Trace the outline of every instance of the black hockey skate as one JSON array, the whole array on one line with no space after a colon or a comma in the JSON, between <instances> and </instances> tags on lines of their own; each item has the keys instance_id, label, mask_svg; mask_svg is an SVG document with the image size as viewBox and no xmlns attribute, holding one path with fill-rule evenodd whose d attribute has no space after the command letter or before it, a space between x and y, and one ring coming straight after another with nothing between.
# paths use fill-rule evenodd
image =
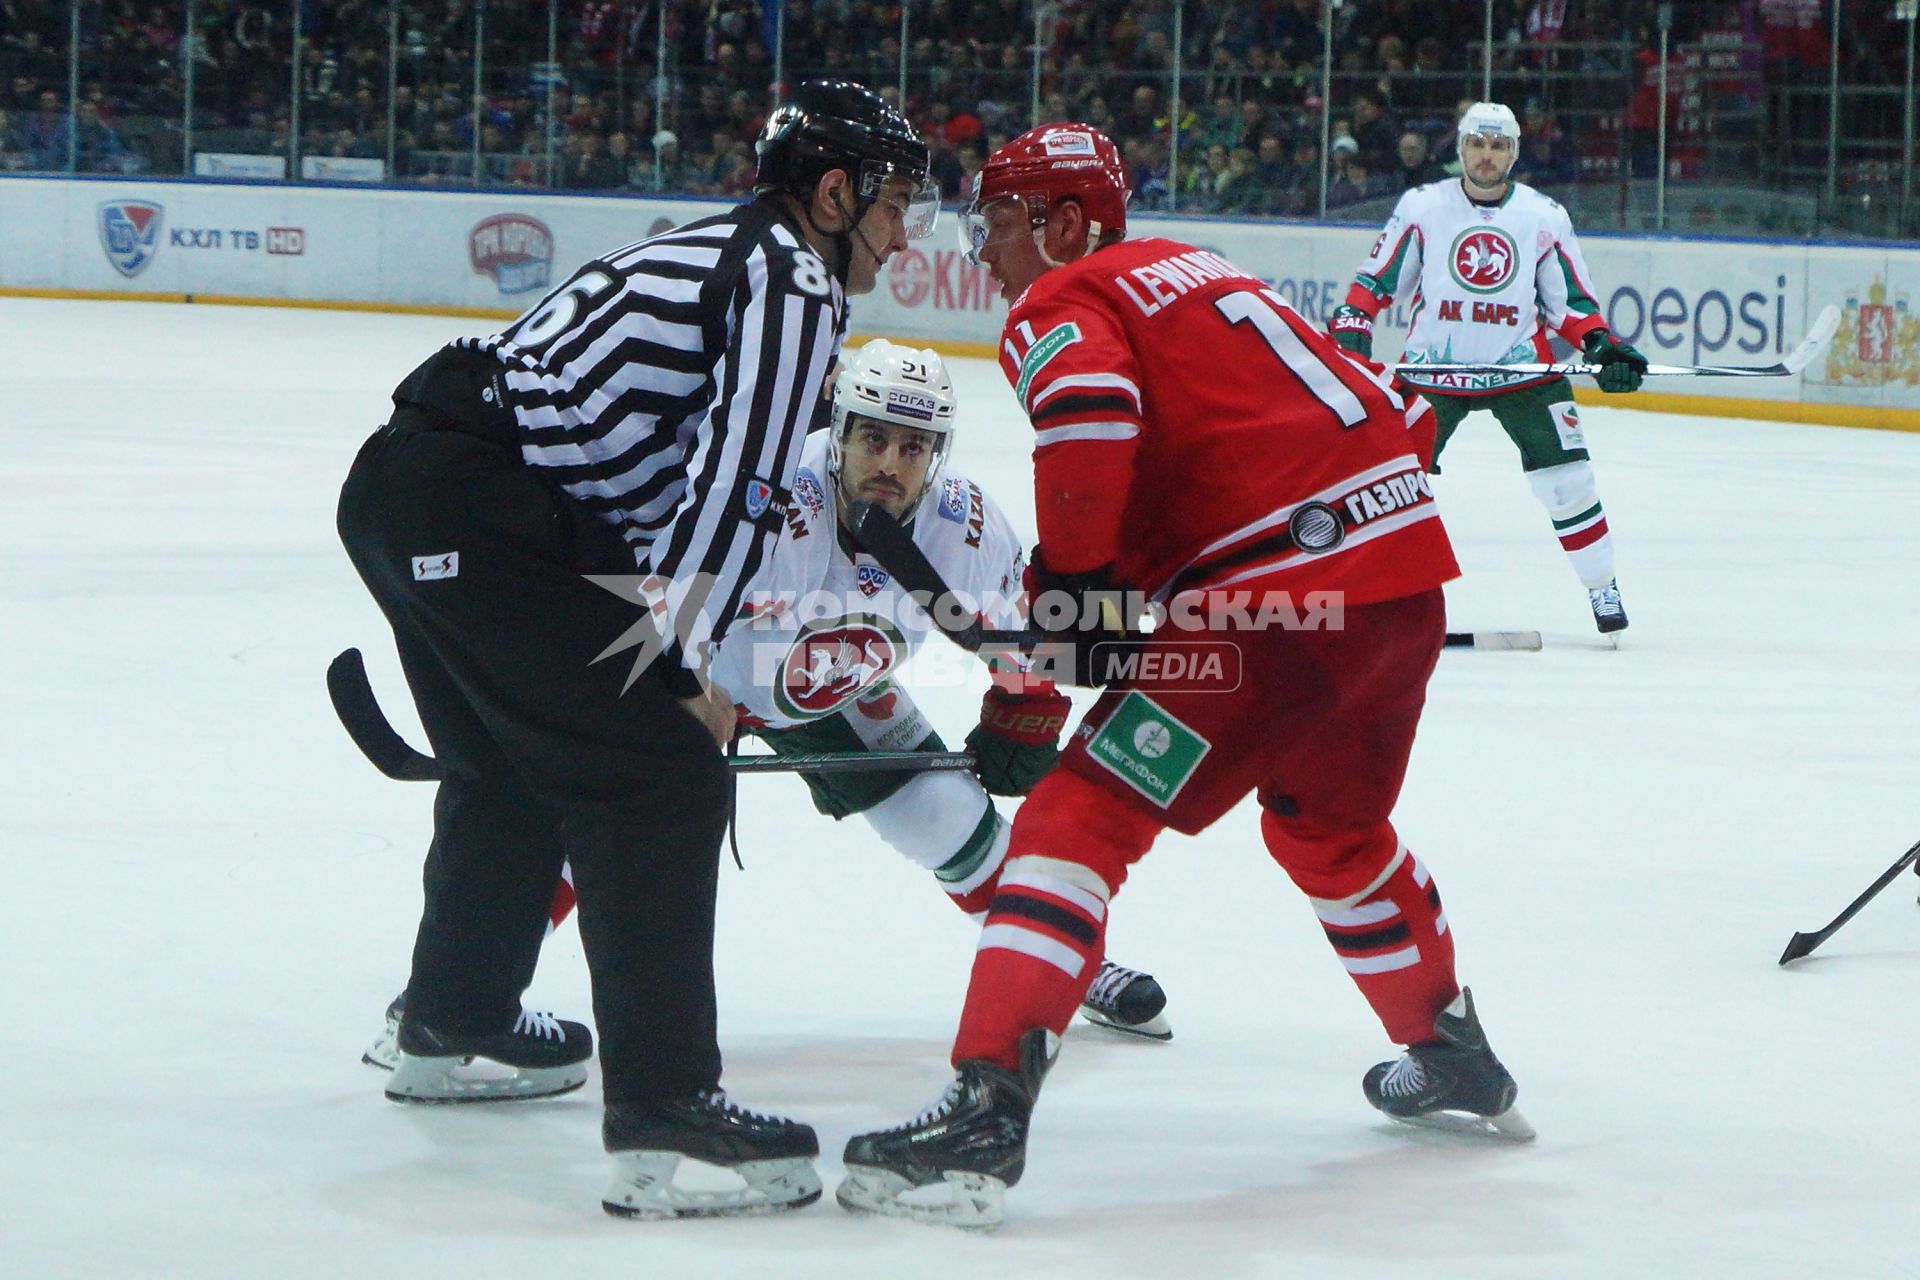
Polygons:
<instances>
[{"instance_id":1,"label":"black hockey skate","mask_svg":"<svg viewBox=\"0 0 1920 1280\"><path fill-rule=\"evenodd\" d=\"M399 1059L384 1093L393 1102L481 1102L519 1100L552 1096L580 1088L587 1081L587 1062L593 1054L592 1035L584 1024L557 1019L550 1014L523 1010L510 1031L481 1036L441 1033L403 1014L397 1036Z\"/></svg>"},{"instance_id":2,"label":"black hockey skate","mask_svg":"<svg viewBox=\"0 0 1920 1280\"><path fill-rule=\"evenodd\" d=\"M1625 630L1629 624L1616 581L1611 580L1604 587L1588 591L1592 611L1598 631L1605 636Z\"/></svg>"},{"instance_id":3,"label":"black hockey skate","mask_svg":"<svg viewBox=\"0 0 1920 1280\"><path fill-rule=\"evenodd\" d=\"M1114 1031L1162 1042L1172 1039L1172 1033L1164 1013L1167 999L1163 989L1151 975L1103 960L1099 972L1083 1001L1080 1012L1089 1023Z\"/></svg>"},{"instance_id":4,"label":"black hockey skate","mask_svg":"<svg viewBox=\"0 0 1920 1280\"><path fill-rule=\"evenodd\" d=\"M716 1088L665 1102L608 1104L603 1122L603 1142L616 1164L615 1178L603 1198L603 1208L611 1215L638 1220L755 1215L800 1208L819 1199L823 1187L812 1162L819 1150L816 1133L809 1125L740 1108ZM715 1189L675 1185L674 1177L683 1161L694 1161Z\"/></svg>"},{"instance_id":5,"label":"black hockey skate","mask_svg":"<svg viewBox=\"0 0 1920 1280\"><path fill-rule=\"evenodd\" d=\"M1370 1104L1397 1121L1452 1132L1498 1137L1512 1141L1529 1141L1536 1131L1514 1108L1518 1086L1492 1052L1475 1012L1470 992L1466 989L1434 1019L1435 1039L1410 1046L1398 1061L1376 1064L1363 1077L1363 1089Z\"/></svg>"},{"instance_id":6,"label":"black hockey skate","mask_svg":"<svg viewBox=\"0 0 1920 1280\"><path fill-rule=\"evenodd\" d=\"M1058 1037L1041 1027L1025 1032L1019 1043L1021 1069L1016 1074L986 1060L966 1060L941 1098L911 1122L891 1129L859 1135L850 1140L843 1155L848 1173L835 1195L843 1208L989 1232L1003 1222L1005 1189L1018 1183L1024 1169L1027 1136L1033 1105L1058 1046ZM922 1188L938 1188L942 1195L906 1198Z\"/></svg>"}]
</instances>

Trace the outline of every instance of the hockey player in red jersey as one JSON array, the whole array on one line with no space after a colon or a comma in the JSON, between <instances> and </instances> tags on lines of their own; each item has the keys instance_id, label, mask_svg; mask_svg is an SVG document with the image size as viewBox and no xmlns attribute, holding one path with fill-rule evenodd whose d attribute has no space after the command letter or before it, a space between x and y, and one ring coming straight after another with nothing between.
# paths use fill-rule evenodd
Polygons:
<instances>
[{"instance_id":1,"label":"hockey player in red jersey","mask_svg":"<svg viewBox=\"0 0 1920 1280\"><path fill-rule=\"evenodd\" d=\"M1127 180L1112 141L1085 124L1052 124L1020 136L988 159L962 231L1011 304L1001 346L1001 366L1033 424L1038 534L1030 587L1090 602L1142 592L1166 612L1162 627L1088 656L1092 681L1117 675L1015 818L1007 861L981 935L952 1059L958 1073L942 1098L912 1123L851 1139L838 1200L848 1208L985 1228L999 1222L1004 1190L1021 1176L1030 1111L1059 1039L1102 957L1108 902L1163 828L1197 834L1253 792L1267 851L1309 897L1331 944L1403 1056L1365 1073L1367 1100L1397 1120L1531 1137L1513 1105L1516 1087L1481 1033L1470 995L1455 980L1452 940L1436 886L1389 821L1445 629L1441 585L1459 572L1408 424L1426 411L1301 318L1266 283L1210 252L1165 239L1125 240ZM1148 657L1225 644L1238 650L1238 680L1183 688L1144 680ZM945 1202L903 1193L945 1184ZM1087 646L1070 618L1056 638ZM1055 615L1036 594L1035 623Z\"/></svg>"}]
</instances>

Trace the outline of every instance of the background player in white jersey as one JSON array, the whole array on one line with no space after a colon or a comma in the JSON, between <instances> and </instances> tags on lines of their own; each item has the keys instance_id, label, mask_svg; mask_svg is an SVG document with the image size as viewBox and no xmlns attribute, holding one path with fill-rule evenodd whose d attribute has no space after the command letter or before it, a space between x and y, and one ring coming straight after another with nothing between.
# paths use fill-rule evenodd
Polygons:
<instances>
[{"instance_id":1,"label":"background player in white jersey","mask_svg":"<svg viewBox=\"0 0 1920 1280\"><path fill-rule=\"evenodd\" d=\"M713 680L735 693L740 724L779 753L947 750L895 674L927 637L932 623L852 539L842 524L849 502L871 499L904 523L949 587L986 607L990 626L1015 630L1024 624L1019 601L1024 568L1020 541L1005 516L977 484L943 463L953 444L955 397L939 354L874 339L844 361L834 383L831 429L813 433L805 446L782 531L743 602L744 622L725 638L712 665ZM981 920L999 882L1010 830L988 795L1024 795L1052 768L1070 704L1050 685L1011 668L996 672L966 746L978 759L978 774L942 772L803 773L818 810L838 820L859 813L887 844L930 872L960 910ZM1081 1008L1089 1022L1158 1041L1171 1038L1162 988L1150 975L1105 961ZM405 1002L401 996L387 1009L388 1030L362 1057L370 1065L391 1069L399 1061L394 1039ZM573 907L571 879L562 879L552 903L549 932Z\"/></svg>"},{"instance_id":2,"label":"background player in white jersey","mask_svg":"<svg viewBox=\"0 0 1920 1280\"><path fill-rule=\"evenodd\" d=\"M1555 331L1603 367L1595 379L1607 393L1638 390L1648 361L1608 330L1566 212L1557 202L1508 176L1519 152L1519 125L1510 109L1498 103L1474 103L1457 124L1463 176L1411 189L1403 195L1328 328L1337 342L1370 357L1373 319L1399 295L1414 299L1404 362L1507 364L1550 360L1547 331ZM1628 626L1614 572L1613 547L1569 382L1564 377L1523 374L1425 374L1411 368L1402 375L1433 404L1437 420L1435 462L1461 420L1476 407L1490 410L1520 450L1523 468L1588 594L1596 625L1605 634Z\"/></svg>"}]
</instances>

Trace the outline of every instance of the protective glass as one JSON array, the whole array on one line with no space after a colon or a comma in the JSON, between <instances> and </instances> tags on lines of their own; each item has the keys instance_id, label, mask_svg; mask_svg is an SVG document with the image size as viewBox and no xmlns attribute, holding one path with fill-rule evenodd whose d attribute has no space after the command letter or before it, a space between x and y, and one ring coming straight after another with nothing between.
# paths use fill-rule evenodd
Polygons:
<instances>
[{"instance_id":1,"label":"protective glass","mask_svg":"<svg viewBox=\"0 0 1920 1280\"><path fill-rule=\"evenodd\" d=\"M904 230L909 241L925 239L934 234L940 210L940 195L938 183L928 179L921 182L909 200L904 215ZM870 198L879 198L887 181L894 178L912 180L910 175L900 172L892 166L869 161L862 166L861 195Z\"/></svg>"},{"instance_id":2,"label":"protective glass","mask_svg":"<svg viewBox=\"0 0 1920 1280\"><path fill-rule=\"evenodd\" d=\"M991 242L992 235L990 211L1008 205L1025 210L1027 202L1019 197L1003 196L982 203L977 197L959 215L958 235L960 247L969 266L981 266L980 252ZM1019 232L1023 222L1027 229L1044 224L1044 208L1029 211L1024 221L1016 215L1010 219L1002 215L1002 230L1000 234L1003 239Z\"/></svg>"}]
</instances>

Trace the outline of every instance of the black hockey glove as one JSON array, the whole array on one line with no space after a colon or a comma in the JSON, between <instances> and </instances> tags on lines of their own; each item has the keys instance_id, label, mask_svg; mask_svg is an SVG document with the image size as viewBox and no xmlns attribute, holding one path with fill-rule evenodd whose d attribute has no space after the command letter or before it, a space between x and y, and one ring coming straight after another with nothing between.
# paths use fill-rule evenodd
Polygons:
<instances>
[{"instance_id":1,"label":"black hockey glove","mask_svg":"<svg viewBox=\"0 0 1920 1280\"><path fill-rule=\"evenodd\" d=\"M975 770L985 790L993 795L1024 796L1054 767L1058 757L1057 743L1071 709L1068 698L1051 687L1020 693L990 686L983 700L980 722L966 738L966 747L976 758Z\"/></svg>"},{"instance_id":2,"label":"black hockey glove","mask_svg":"<svg viewBox=\"0 0 1920 1280\"><path fill-rule=\"evenodd\" d=\"M1584 339L1583 348L1588 360L1602 366L1594 376L1601 390L1610 393L1634 392L1640 388L1648 365L1646 358L1632 346L1617 340L1606 328L1592 330Z\"/></svg>"},{"instance_id":3,"label":"black hockey glove","mask_svg":"<svg viewBox=\"0 0 1920 1280\"><path fill-rule=\"evenodd\" d=\"M1373 341L1373 318L1363 310L1349 304L1343 304L1335 309L1328 323L1328 332L1339 345L1364 357L1371 358Z\"/></svg>"},{"instance_id":4,"label":"black hockey glove","mask_svg":"<svg viewBox=\"0 0 1920 1280\"><path fill-rule=\"evenodd\" d=\"M1129 631L1124 611L1124 591L1114 584L1108 567L1077 574L1060 574L1045 568L1043 548L1036 547L1026 573L1030 628L1044 638L1046 647L1035 653L1037 676L1078 687L1098 687L1108 682L1104 673L1113 658L1140 638Z\"/></svg>"}]
</instances>

